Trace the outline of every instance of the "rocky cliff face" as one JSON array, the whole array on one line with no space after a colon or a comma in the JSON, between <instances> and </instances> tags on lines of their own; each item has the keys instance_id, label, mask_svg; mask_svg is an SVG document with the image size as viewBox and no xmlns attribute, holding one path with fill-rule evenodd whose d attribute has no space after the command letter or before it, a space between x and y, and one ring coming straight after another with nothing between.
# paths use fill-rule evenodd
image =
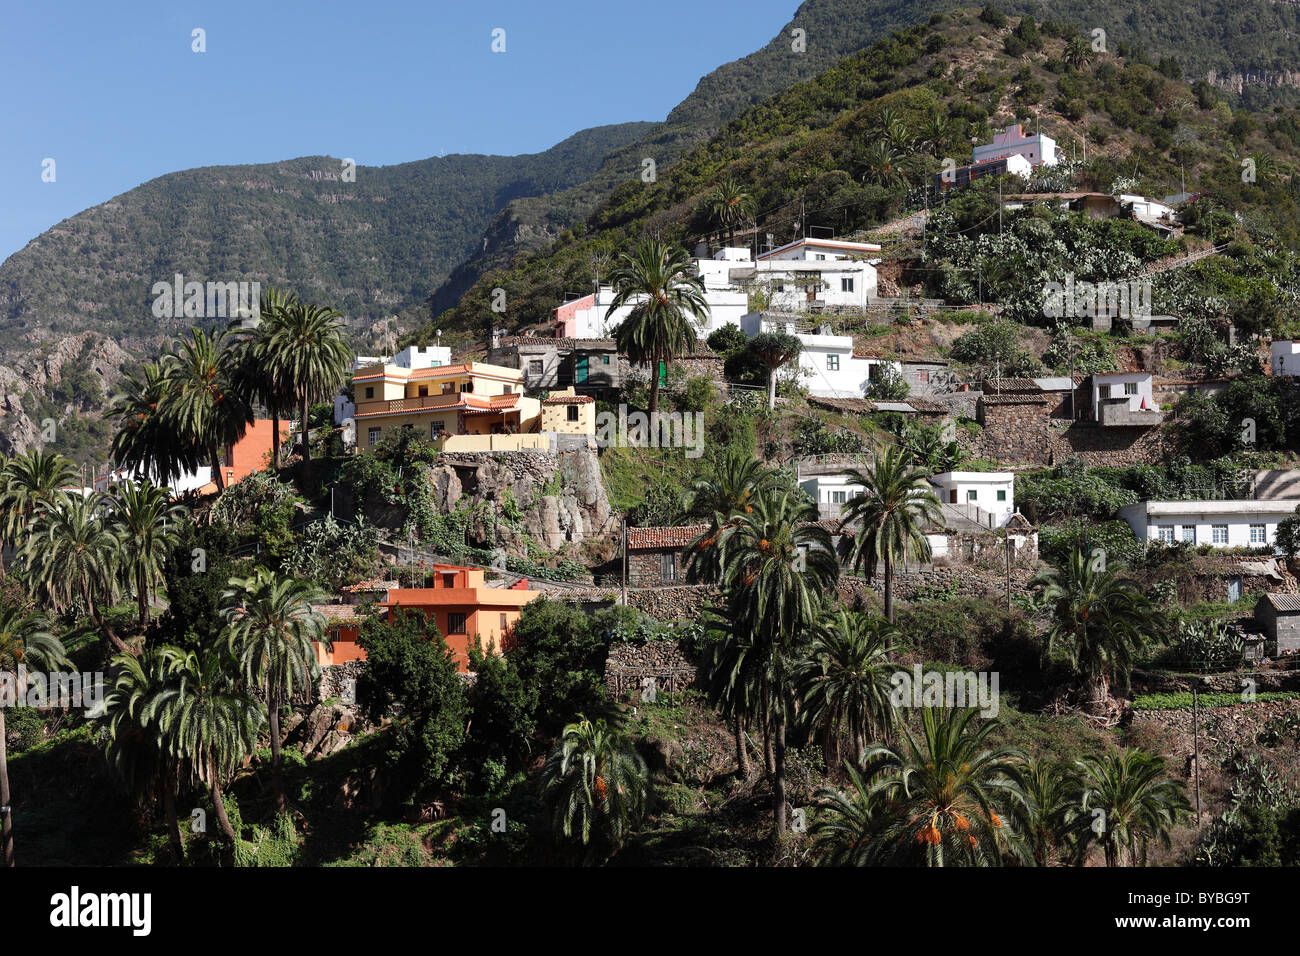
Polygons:
<instances>
[{"instance_id":1,"label":"rocky cliff face","mask_svg":"<svg viewBox=\"0 0 1300 956\"><path fill-rule=\"evenodd\" d=\"M525 535L552 552L568 543L585 544L602 537L612 541L617 532L616 522L602 480L596 452L585 449L553 453L443 454L428 471L437 510L444 513L490 501L496 514L518 511L517 521L495 520L482 511L475 512L467 535L472 545L488 549L502 548L513 555L527 555Z\"/></svg>"},{"instance_id":2,"label":"rocky cliff face","mask_svg":"<svg viewBox=\"0 0 1300 956\"><path fill-rule=\"evenodd\" d=\"M55 451L62 451L59 435L70 417L98 419L107 408L108 401L123 379L123 370L131 358L117 343L95 332L87 331L63 337L24 353L11 365L0 365L0 452L12 455L43 444ZM42 418L54 418L56 438L51 442L42 441Z\"/></svg>"}]
</instances>

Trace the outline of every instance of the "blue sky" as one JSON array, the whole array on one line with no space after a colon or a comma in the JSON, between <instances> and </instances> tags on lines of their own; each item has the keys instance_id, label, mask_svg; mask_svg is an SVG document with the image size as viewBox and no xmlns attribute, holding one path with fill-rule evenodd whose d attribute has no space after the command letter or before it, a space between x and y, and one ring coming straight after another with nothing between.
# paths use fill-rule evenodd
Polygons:
<instances>
[{"instance_id":1,"label":"blue sky","mask_svg":"<svg viewBox=\"0 0 1300 956\"><path fill-rule=\"evenodd\" d=\"M0 41L0 261L61 220L169 171L208 165L267 162L307 155L352 156L360 165L387 165L455 152L514 154L541 151L584 127L635 120L661 120L712 68L764 46L793 16L799 0L475 0L471 2L362 0L303 2L228 0L74 0L62 3L8 3ZM492 53L492 30L505 29L506 53ZM206 53L191 51L194 28L206 30ZM44 159L54 159L54 182L41 181Z\"/></svg>"}]
</instances>

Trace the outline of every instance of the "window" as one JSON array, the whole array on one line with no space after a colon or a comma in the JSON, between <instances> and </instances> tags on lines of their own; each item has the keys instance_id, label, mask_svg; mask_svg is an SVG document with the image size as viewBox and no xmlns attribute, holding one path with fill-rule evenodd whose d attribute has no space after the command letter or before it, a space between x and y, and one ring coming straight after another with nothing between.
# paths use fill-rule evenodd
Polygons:
<instances>
[{"instance_id":1,"label":"window","mask_svg":"<svg viewBox=\"0 0 1300 956\"><path fill-rule=\"evenodd\" d=\"M915 372L914 381L918 384L926 384L930 382L931 374L929 370L918 370Z\"/></svg>"},{"instance_id":2,"label":"window","mask_svg":"<svg viewBox=\"0 0 1300 956\"><path fill-rule=\"evenodd\" d=\"M1226 545L1228 542L1228 526L1225 524L1212 526L1212 543L1217 545L1220 544Z\"/></svg>"},{"instance_id":3,"label":"window","mask_svg":"<svg viewBox=\"0 0 1300 956\"><path fill-rule=\"evenodd\" d=\"M606 365L610 364L610 356L606 354L601 356L602 364Z\"/></svg>"},{"instance_id":4,"label":"window","mask_svg":"<svg viewBox=\"0 0 1300 956\"><path fill-rule=\"evenodd\" d=\"M442 574L443 582L443 587L446 589L453 589L455 586L455 579L456 577L455 572L445 572Z\"/></svg>"},{"instance_id":5,"label":"window","mask_svg":"<svg viewBox=\"0 0 1300 956\"><path fill-rule=\"evenodd\" d=\"M499 618L499 628L502 632L506 631L508 626L507 621L507 613L500 613Z\"/></svg>"},{"instance_id":6,"label":"window","mask_svg":"<svg viewBox=\"0 0 1300 956\"><path fill-rule=\"evenodd\" d=\"M847 491L832 491L830 494L832 504L843 504L847 502Z\"/></svg>"},{"instance_id":7,"label":"window","mask_svg":"<svg viewBox=\"0 0 1300 956\"><path fill-rule=\"evenodd\" d=\"M366 387L365 392L365 396L368 400L374 397L374 387L372 386L370 387Z\"/></svg>"},{"instance_id":8,"label":"window","mask_svg":"<svg viewBox=\"0 0 1300 956\"><path fill-rule=\"evenodd\" d=\"M1170 544L1174 543L1174 525L1158 526L1158 540L1163 543Z\"/></svg>"},{"instance_id":9,"label":"window","mask_svg":"<svg viewBox=\"0 0 1300 956\"><path fill-rule=\"evenodd\" d=\"M430 440L437 440L443 429L443 420L435 420L430 423Z\"/></svg>"},{"instance_id":10,"label":"window","mask_svg":"<svg viewBox=\"0 0 1300 956\"><path fill-rule=\"evenodd\" d=\"M1007 498L1007 492L1004 490L998 490L996 494L996 500L999 502L1006 502Z\"/></svg>"},{"instance_id":11,"label":"window","mask_svg":"<svg viewBox=\"0 0 1300 956\"><path fill-rule=\"evenodd\" d=\"M543 374L544 368L544 361L539 359L537 360L530 360L528 366L528 371L530 376L539 376Z\"/></svg>"},{"instance_id":12,"label":"window","mask_svg":"<svg viewBox=\"0 0 1300 956\"><path fill-rule=\"evenodd\" d=\"M827 355L826 360L826 367L828 371L839 371L839 355Z\"/></svg>"},{"instance_id":13,"label":"window","mask_svg":"<svg viewBox=\"0 0 1300 956\"><path fill-rule=\"evenodd\" d=\"M372 445L379 442L381 434L381 428L368 428L368 442Z\"/></svg>"},{"instance_id":14,"label":"window","mask_svg":"<svg viewBox=\"0 0 1300 956\"><path fill-rule=\"evenodd\" d=\"M419 385L418 388L418 396L423 397L428 396L429 392L429 385Z\"/></svg>"},{"instance_id":15,"label":"window","mask_svg":"<svg viewBox=\"0 0 1300 956\"><path fill-rule=\"evenodd\" d=\"M1181 529L1181 540L1186 543L1196 544L1196 527L1193 525L1184 525Z\"/></svg>"},{"instance_id":16,"label":"window","mask_svg":"<svg viewBox=\"0 0 1300 956\"><path fill-rule=\"evenodd\" d=\"M851 277L841 278L841 292L850 293L854 291L855 280Z\"/></svg>"},{"instance_id":17,"label":"window","mask_svg":"<svg viewBox=\"0 0 1300 956\"><path fill-rule=\"evenodd\" d=\"M506 384L504 388L503 394L513 394L513 385Z\"/></svg>"},{"instance_id":18,"label":"window","mask_svg":"<svg viewBox=\"0 0 1300 956\"><path fill-rule=\"evenodd\" d=\"M676 563L674 554L670 553L664 553L660 555L660 579L664 582L672 582L676 580Z\"/></svg>"},{"instance_id":19,"label":"window","mask_svg":"<svg viewBox=\"0 0 1300 956\"><path fill-rule=\"evenodd\" d=\"M967 490L967 502L976 502L978 499L977 494L977 490Z\"/></svg>"},{"instance_id":20,"label":"window","mask_svg":"<svg viewBox=\"0 0 1300 956\"><path fill-rule=\"evenodd\" d=\"M456 388L454 383L449 382L443 384L442 389L442 394L450 394L455 392Z\"/></svg>"},{"instance_id":21,"label":"window","mask_svg":"<svg viewBox=\"0 0 1300 956\"><path fill-rule=\"evenodd\" d=\"M1264 524L1251 524L1249 527L1249 542L1252 544L1267 544L1266 527Z\"/></svg>"},{"instance_id":22,"label":"window","mask_svg":"<svg viewBox=\"0 0 1300 956\"><path fill-rule=\"evenodd\" d=\"M472 393L474 389L472 380L460 384L459 390L463 393Z\"/></svg>"},{"instance_id":23,"label":"window","mask_svg":"<svg viewBox=\"0 0 1300 956\"><path fill-rule=\"evenodd\" d=\"M462 635L466 634L466 615L462 613L448 613L448 634Z\"/></svg>"},{"instance_id":24,"label":"window","mask_svg":"<svg viewBox=\"0 0 1300 956\"><path fill-rule=\"evenodd\" d=\"M1099 397L1102 399L1108 399L1111 394L1111 386L1108 384L1103 384L1099 386Z\"/></svg>"},{"instance_id":25,"label":"window","mask_svg":"<svg viewBox=\"0 0 1300 956\"><path fill-rule=\"evenodd\" d=\"M815 260L822 261L826 259L826 256L823 254L815 254Z\"/></svg>"},{"instance_id":26,"label":"window","mask_svg":"<svg viewBox=\"0 0 1300 956\"><path fill-rule=\"evenodd\" d=\"M1137 383L1128 382L1130 383L1124 383L1123 390L1125 396L1133 396L1138 394L1138 390Z\"/></svg>"},{"instance_id":27,"label":"window","mask_svg":"<svg viewBox=\"0 0 1300 956\"><path fill-rule=\"evenodd\" d=\"M579 419L579 408L575 405L569 405L567 408L567 421L572 422L577 422Z\"/></svg>"}]
</instances>

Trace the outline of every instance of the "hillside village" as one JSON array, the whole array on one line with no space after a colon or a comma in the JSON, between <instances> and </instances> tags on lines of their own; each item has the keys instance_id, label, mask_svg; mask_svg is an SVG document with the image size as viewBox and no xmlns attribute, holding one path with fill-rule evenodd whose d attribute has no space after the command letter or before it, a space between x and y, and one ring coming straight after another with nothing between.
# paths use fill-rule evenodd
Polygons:
<instances>
[{"instance_id":1,"label":"hillside village","mask_svg":"<svg viewBox=\"0 0 1300 956\"><path fill-rule=\"evenodd\" d=\"M334 307L264 286L256 317L196 325L121 380L106 408L110 462L78 468L53 430L9 455L0 469L0 689L30 706L0 709L5 863L216 865L614 865L1215 866L1300 864L1300 270L1296 255L1300 115L1233 111L1220 92L1134 50L1097 52L1075 27L1006 16L990 4L910 27L727 125L651 187L620 186L582 229L480 280L452 312L359 342ZM39 685L40 672L106 673L103 698L84 708ZM807 102L801 128L771 132L767 110ZM189 807L206 813L206 831L188 828Z\"/></svg>"}]
</instances>

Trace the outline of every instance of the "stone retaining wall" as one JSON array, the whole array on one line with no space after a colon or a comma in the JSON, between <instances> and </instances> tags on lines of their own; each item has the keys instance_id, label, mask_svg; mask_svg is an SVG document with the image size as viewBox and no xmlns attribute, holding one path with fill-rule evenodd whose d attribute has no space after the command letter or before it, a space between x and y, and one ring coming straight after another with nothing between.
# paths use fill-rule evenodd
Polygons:
<instances>
[{"instance_id":1,"label":"stone retaining wall","mask_svg":"<svg viewBox=\"0 0 1300 956\"><path fill-rule=\"evenodd\" d=\"M651 641L644 644L615 644L610 647L605 669L605 682L610 694L617 699L626 695L635 700L648 699L649 693L679 693L698 684L698 665L688 658L677 641Z\"/></svg>"}]
</instances>

